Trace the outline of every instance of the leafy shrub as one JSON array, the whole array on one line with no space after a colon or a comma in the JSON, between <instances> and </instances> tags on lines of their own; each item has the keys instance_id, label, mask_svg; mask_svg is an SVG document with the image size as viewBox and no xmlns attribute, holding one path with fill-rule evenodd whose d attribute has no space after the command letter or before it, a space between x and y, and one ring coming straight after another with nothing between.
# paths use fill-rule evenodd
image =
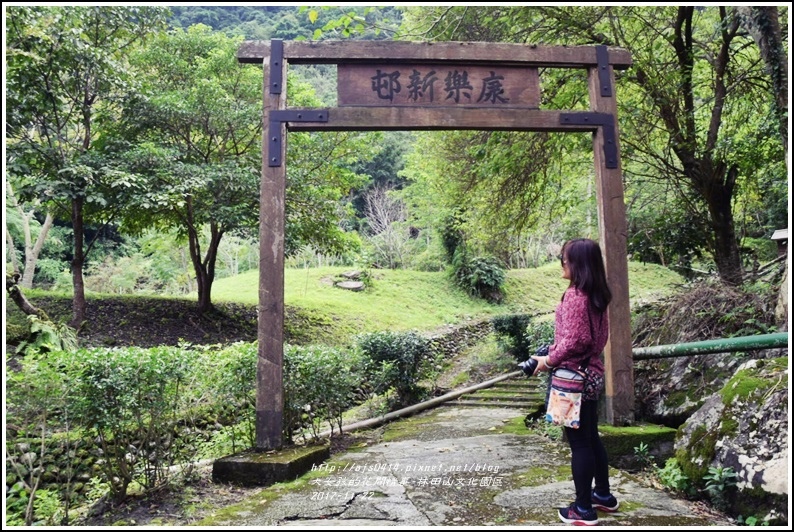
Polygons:
<instances>
[{"instance_id":1,"label":"leafy shrub","mask_svg":"<svg viewBox=\"0 0 794 532\"><path fill-rule=\"evenodd\" d=\"M284 349L282 378L284 391L283 434L285 440L292 441L297 433L307 427L316 438L323 422L328 422L333 430L336 425L341 432L342 413L353 405L358 396L360 386L364 380L365 362L360 352L320 345L296 346L287 344ZM256 445L255 423L256 381L258 353L257 344L239 342L212 354L212 367L207 367L214 409L222 410L225 437L213 437L213 445L223 447L231 444L231 451L236 452L240 439L250 448Z\"/></svg>"},{"instance_id":2,"label":"leafy shrub","mask_svg":"<svg viewBox=\"0 0 794 532\"><path fill-rule=\"evenodd\" d=\"M641 442L639 445L634 447L634 452L635 456L641 465L642 469L645 470L652 468L655 468L655 457L650 453L650 449L647 443Z\"/></svg>"},{"instance_id":3,"label":"leafy shrub","mask_svg":"<svg viewBox=\"0 0 794 532\"><path fill-rule=\"evenodd\" d=\"M178 347L84 349L73 352L35 353L20 359L21 370L8 372L6 384L7 461L14 486L8 491L6 508L11 523L28 525L64 519L76 493L71 491L75 483L59 486L57 496L50 483L43 489L42 476L52 455L68 457L85 448L96 448L102 460L68 459L57 463L59 482L70 481L87 472L114 498L121 501L136 484L148 491L156 490L171 480L167 470L176 463L187 463L199 457L217 457L220 450L234 452L243 444L254 446L256 381L258 353L256 343L236 343L227 347L182 345ZM290 439L295 430L307 426L316 432L323 421L342 430L342 413L360 398L362 383L367 381L367 362L361 351L320 346L284 347L285 433ZM211 434L205 429L221 423L224 429ZM40 440L37 452L29 450Z\"/></svg>"},{"instance_id":4,"label":"leafy shrub","mask_svg":"<svg viewBox=\"0 0 794 532\"><path fill-rule=\"evenodd\" d=\"M664 467L657 470L657 475L661 483L665 486L674 490L687 494L692 494L692 483L680 467L676 458L672 457L666 460Z\"/></svg>"},{"instance_id":5,"label":"leafy shrub","mask_svg":"<svg viewBox=\"0 0 794 532\"><path fill-rule=\"evenodd\" d=\"M555 326L553 321L549 320L544 320L532 319L524 332L523 343L527 348L530 354L534 353L536 349L544 345L551 345L554 341Z\"/></svg>"},{"instance_id":6,"label":"leafy shrub","mask_svg":"<svg viewBox=\"0 0 794 532\"><path fill-rule=\"evenodd\" d=\"M375 393L385 393L390 387L395 389L400 406L407 406L415 403L421 392L417 382L423 378L423 370L426 366L423 362L429 361L431 353L430 341L415 332L377 332L360 335L356 338L356 342L363 355L369 358L374 363L372 375Z\"/></svg>"},{"instance_id":7,"label":"leafy shrub","mask_svg":"<svg viewBox=\"0 0 794 532\"><path fill-rule=\"evenodd\" d=\"M464 246L464 234L461 228L462 220L462 215L459 213L453 213L442 220L440 231L441 241L447 259L451 264L459 248Z\"/></svg>"},{"instance_id":8,"label":"leafy shrub","mask_svg":"<svg viewBox=\"0 0 794 532\"><path fill-rule=\"evenodd\" d=\"M552 344L554 336L554 324L547 320L534 320L532 316L525 314L500 315L492 318L492 324L500 346L514 357L519 362L527 360L539 346Z\"/></svg>"},{"instance_id":9,"label":"leafy shrub","mask_svg":"<svg viewBox=\"0 0 794 532\"><path fill-rule=\"evenodd\" d=\"M706 482L705 489L709 496L714 506L721 511L727 511L729 508L729 496L736 485L737 473L730 467L725 468L721 467L709 467L708 472L703 478Z\"/></svg>"},{"instance_id":10,"label":"leafy shrub","mask_svg":"<svg viewBox=\"0 0 794 532\"><path fill-rule=\"evenodd\" d=\"M425 250L415 255L411 261L411 269L418 271L431 272L441 272L446 268L445 257L442 252L434 249L425 249Z\"/></svg>"},{"instance_id":11,"label":"leafy shrub","mask_svg":"<svg viewBox=\"0 0 794 532\"><path fill-rule=\"evenodd\" d=\"M349 351L339 348L318 345L312 346L295 346L287 345L284 354L285 431L288 439L292 440L297 429L307 426L316 438L322 423L328 421L333 432L335 424L341 433L343 412L354 405L361 395L361 383L365 380L366 362L362 354L357 350Z\"/></svg>"},{"instance_id":12,"label":"leafy shrub","mask_svg":"<svg viewBox=\"0 0 794 532\"><path fill-rule=\"evenodd\" d=\"M223 413L221 420L233 453L238 451L241 438L248 447L254 447L256 443L255 425L256 379L258 352L256 343L237 342L218 351L212 350L209 358L203 365L209 378L205 384L212 398L211 410Z\"/></svg>"},{"instance_id":13,"label":"leafy shrub","mask_svg":"<svg viewBox=\"0 0 794 532\"><path fill-rule=\"evenodd\" d=\"M778 257L777 243L769 238L757 238L745 237L742 241L743 253L743 258L749 258L748 262L751 268L753 258L763 263L769 262Z\"/></svg>"},{"instance_id":14,"label":"leafy shrub","mask_svg":"<svg viewBox=\"0 0 794 532\"><path fill-rule=\"evenodd\" d=\"M129 484L136 480L147 489L153 489L167 482L167 470L177 459L177 450L170 442L184 410L183 402L190 394L189 379L190 357L186 350L173 347L160 347L148 349L134 348L80 350L72 362L79 365L79 370L71 373L75 380L73 384L72 407L83 429L94 435L103 455L102 471L110 485L112 496L118 500L125 498Z\"/></svg>"},{"instance_id":15,"label":"leafy shrub","mask_svg":"<svg viewBox=\"0 0 794 532\"><path fill-rule=\"evenodd\" d=\"M465 250L458 249L452 261L454 279L461 288L470 294L494 302L500 302L503 297L502 289L506 276L505 271L500 261L494 257L487 256L469 257Z\"/></svg>"},{"instance_id":16,"label":"leafy shrub","mask_svg":"<svg viewBox=\"0 0 794 532\"><path fill-rule=\"evenodd\" d=\"M525 341L525 332L530 322L531 318L528 314L512 314L493 317L491 321L499 346L514 357L520 362L526 360L529 355L529 347Z\"/></svg>"},{"instance_id":17,"label":"leafy shrub","mask_svg":"<svg viewBox=\"0 0 794 532\"><path fill-rule=\"evenodd\" d=\"M49 435L71 424L74 415L69 407L70 383L69 375L58 362L64 354L57 352L45 354L34 351L20 361L21 371L8 371L6 375L6 460L9 476L13 474L18 480L7 493L6 509L9 514L16 516L8 522L20 520L20 524L32 525L35 519L41 519L41 508L36 515L36 506L45 469L45 457L60 447L64 454L73 451L71 438L52 439ZM77 474L71 461L60 467L61 476L70 480Z\"/></svg>"}]
</instances>

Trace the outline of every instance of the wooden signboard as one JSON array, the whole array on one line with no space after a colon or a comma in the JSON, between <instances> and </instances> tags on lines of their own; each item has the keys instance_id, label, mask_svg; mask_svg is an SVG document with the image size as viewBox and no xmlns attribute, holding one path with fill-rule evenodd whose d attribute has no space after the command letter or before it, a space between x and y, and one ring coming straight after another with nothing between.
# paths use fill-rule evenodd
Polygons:
<instances>
[{"instance_id":1,"label":"wooden signboard","mask_svg":"<svg viewBox=\"0 0 794 532\"><path fill-rule=\"evenodd\" d=\"M338 106L459 106L506 107L538 109L540 98L538 71L536 67L486 66L461 65L445 63L441 64L383 64L369 65L351 64L339 65L337 75Z\"/></svg>"}]
</instances>

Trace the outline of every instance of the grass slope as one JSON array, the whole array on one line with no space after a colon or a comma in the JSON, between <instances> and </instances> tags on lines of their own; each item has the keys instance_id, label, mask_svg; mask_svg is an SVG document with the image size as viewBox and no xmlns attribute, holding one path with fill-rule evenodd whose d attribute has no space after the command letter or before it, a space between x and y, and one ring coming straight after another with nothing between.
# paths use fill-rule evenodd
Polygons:
<instances>
[{"instance_id":1,"label":"grass slope","mask_svg":"<svg viewBox=\"0 0 794 532\"><path fill-rule=\"evenodd\" d=\"M285 270L285 303L289 317L310 323L325 323L341 337L363 331L390 330L430 330L443 325L460 323L466 320L513 313L544 314L554 310L568 282L561 278L560 266L555 263L534 269L510 270L507 274L504 303L496 305L469 296L456 287L445 272L422 272L403 270L372 270L373 284L361 293L344 290L332 285L350 267L333 267ZM629 263L630 295L633 303L671 294L684 280L675 272L657 265ZM256 305L258 301L258 271L249 271L241 275L216 281L213 287L214 300Z\"/></svg>"},{"instance_id":2,"label":"grass slope","mask_svg":"<svg viewBox=\"0 0 794 532\"><path fill-rule=\"evenodd\" d=\"M567 283L561 278L559 264L550 264L536 269L512 270L507 273L504 303L496 305L468 296L456 287L444 272L421 272L402 270L371 270L372 284L363 292L353 292L332 286L349 267L335 267L285 270L285 337L290 343L340 345L349 342L356 333L389 330L434 330L440 326L511 313L545 314L553 312ZM213 284L213 300L216 304L216 313L199 317L195 311L195 298L171 298L88 294L88 322L80 335L87 343L105 345L139 345L176 344L180 339L194 343L226 343L237 340L251 341L256 338L256 306L258 302L258 272L250 271L237 276L218 280ZM682 283L681 277L662 266L629 263L630 296L633 303L668 295ZM41 306L56 320L69 321L71 302L69 296L35 290L26 293L33 303ZM6 300L6 331L24 326L25 318L15 305Z\"/></svg>"}]
</instances>

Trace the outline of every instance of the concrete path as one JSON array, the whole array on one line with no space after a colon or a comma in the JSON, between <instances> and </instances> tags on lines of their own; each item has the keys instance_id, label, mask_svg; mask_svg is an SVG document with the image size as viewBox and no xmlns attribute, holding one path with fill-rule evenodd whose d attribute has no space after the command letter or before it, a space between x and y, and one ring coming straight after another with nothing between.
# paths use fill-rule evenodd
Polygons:
<instances>
[{"instance_id":1,"label":"concrete path","mask_svg":"<svg viewBox=\"0 0 794 532\"><path fill-rule=\"evenodd\" d=\"M243 503L227 508L196 525L265 527L284 526L317 527L336 526L340 527L513 526L546 528L550 526L565 526L558 518L556 508L568 505L573 500L573 483L570 476L570 452L566 444L528 433L523 426L526 409L512 407L440 406L370 431L372 444L365 444L338 455L294 482L264 489ZM674 498L663 490L647 487L630 473L611 470L612 491L620 502L619 512L611 514L599 512L599 524L603 526L643 528L737 526L734 521L708 509L702 504Z\"/></svg>"}]
</instances>

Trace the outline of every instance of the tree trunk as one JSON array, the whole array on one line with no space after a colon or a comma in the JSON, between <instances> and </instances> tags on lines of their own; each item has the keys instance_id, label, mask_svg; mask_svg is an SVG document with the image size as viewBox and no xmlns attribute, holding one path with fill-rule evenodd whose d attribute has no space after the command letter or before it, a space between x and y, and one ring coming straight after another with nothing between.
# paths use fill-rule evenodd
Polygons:
<instances>
[{"instance_id":1,"label":"tree trunk","mask_svg":"<svg viewBox=\"0 0 794 532\"><path fill-rule=\"evenodd\" d=\"M73 258L71 262L71 268L73 287L74 292L73 297L73 316L69 325L78 330L85 320L86 312L86 304L83 275L83 268L85 260L84 251L84 241L83 198L76 198L72 200L72 221L74 242L73 251Z\"/></svg>"},{"instance_id":2,"label":"tree trunk","mask_svg":"<svg viewBox=\"0 0 794 532\"><path fill-rule=\"evenodd\" d=\"M743 270L732 210L732 202L738 171L736 166L726 169L724 164L703 160L697 160L695 164L690 167L690 178L700 196L707 205L713 236L711 249L720 279L727 284L735 286L741 285L743 281Z\"/></svg>"},{"instance_id":3,"label":"tree trunk","mask_svg":"<svg viewBox=\"0 0 794 532\"><path fill-rule=\"evenodd\" d=\"M733 286L741 285L743 281L743 271L739 249L734 227L734 223L729 198L718 197L709 202L709 209L712 220L714 235L713 253L719 276L722 281Z\"/></svg>"},{"instance_id":4,"label":"tree trunk","mask_svg":"<svg viewBox=\"0 0 794 532\"><path fill-rule=\"evenodd\" d=\"M24 234L25 264L20 285L24 288L32 288L36 265L38 258L54 219L53 215L48 211L45 220L37 237L35 244L32 243L31 228L30 222L34 216L34 211L25 212L22 206L17 200L14 194L11 183L7 183L7 193L10 204L14 206L20 216ZM6 227L6 237L10 244L9 254L11 258L14 271L18 273L19 269L11 235Z\"/></svg>"},{"instance_id":5,"label":"tree trunk","mask_svg":"<svg viewBox=\"0 0 794 532\"><path fill-rule=\"evenodd\" d=\"M15 275L19 273L19 264L16 255L15 244L14 246L13 238L7 226L6 227L6 240L8 252L8 257L10 258L13 272L11 272Z\"/></svg>"},{"instance_id":6,"label":"tree trunk","mask_svg":"<svg viewBox=\"0 0 794 532\"><path fill-rule=\"evenodd\" d=\"M211 290L214 279L218 249L223 233L219 230L215 224L211 224L211 236L207 251L206 257L202 260L201 255L201 250L198 231L191 222L188 231L190 256L193 264L196 277L198 296L198 309L201 314L206 313L212 309Z\"/></svg>"},{"instance_id":7,"label":"tree trunk","mask_svg":"<svg viewBox=\"0 0 794 532\"><path fill-rule=\"evenodd\" d=\"M788 64L779 21L779 6L744 6L735 8L740 16L743 24L756 42L772 81L779 123L779 127L784 149L788 152L788 127L787 123L788 109Z\"/></svg>"},{"instance_id":8,"label":"tree trunk","mask_svg":"<svg viewBox=\"0 0 794 532\"><path fill-rule=\"evenodd\" d=\"M26 225L25 262L25 266L22 279L20 284L24 288L32 288L36 265L48 233L53 223L54 219L52 214L48 212L36 240L35 244L31 245L29 218L23 218L23 221Z\"/></svg>"},{"instance_id":9,"label":"tree trunk","mask_svg":"<svg viewBox=\"0 0 794 532\"><path fill-rule=\"evenodd\" d=\"M44 320L50 320L45 312L31 304L24 295L17 284L20 277L18 273L13 274L15 275L7 275L6 280L6 290L9 296L20 309L24 313L27 315L34 315Z\"/></svg>"}]
</instances>

